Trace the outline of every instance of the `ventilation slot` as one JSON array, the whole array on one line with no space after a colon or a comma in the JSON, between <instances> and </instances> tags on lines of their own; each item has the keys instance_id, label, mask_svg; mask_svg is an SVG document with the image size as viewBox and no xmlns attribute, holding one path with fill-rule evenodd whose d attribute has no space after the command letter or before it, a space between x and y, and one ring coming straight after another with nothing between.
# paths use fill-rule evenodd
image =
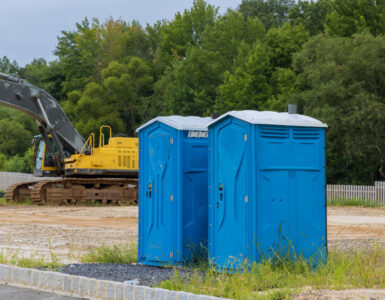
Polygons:
<instances>
[{"instance_id":1,"label":"ventilation slot","mask_svg":"<svg viewBox=\"0 0 385 300\"><path fill-rule=\"evenodd\" d=\"M282 139L288 138L288 128L276 127L262 127L261 130L261 137L265 138L269 138Z\"/></svg>"},{"instance_id":2,"label":"ventilation slot","mask_svg":"<svg viewBox=\"0 0 385 300\"><path fill-rule=\"evenodd\" d=\"M320 133L319 130L315 129L308 129L300 128L302 129L296 128L298 129L293 129L293 135L294 139L317 139L320 137Z\"/></svg>"},{"instance_id":3,"label":"ventilation slot","mask_svg":"<svg viewBox=\"0 0 385 300\"><path fill-rule=\"evenodd\" d=\"M129 155L125 156L127 157L127 168L131 168L131 163L130 156Z\"/></svg>"}]
</instances>

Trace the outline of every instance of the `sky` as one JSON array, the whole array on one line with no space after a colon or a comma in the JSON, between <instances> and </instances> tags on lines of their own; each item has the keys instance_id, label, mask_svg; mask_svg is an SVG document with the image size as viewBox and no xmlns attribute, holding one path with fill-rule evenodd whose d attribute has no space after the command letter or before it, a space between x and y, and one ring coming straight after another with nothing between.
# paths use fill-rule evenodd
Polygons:
<instances>
[{"instance_id":1,"label":"sky","mask_svg":"<svg viewBox=\"0 0 385 300\"><path fill-rule=\"evenodd\" d=\"M193 0L74 0L24 0L8 1L2 0L0 12L0 57L7 56L11 61L15 60L21 67L35 59L42 57L48 61L54 60L53 51L57 43L57 36L61 35L62 30L68 31L75 30L75 24L80 22L86 17L90 19L97 17L101 22L111 17L115 19L120 18L125 21L137 20L143 25L152 24L158 20L165 19L171 20L178 11L182 12L192 6ZM236 9L242 0L207 0L206 2L219 7L219 11L222 15L229 8Z\"/></svg>"}]
</instances>

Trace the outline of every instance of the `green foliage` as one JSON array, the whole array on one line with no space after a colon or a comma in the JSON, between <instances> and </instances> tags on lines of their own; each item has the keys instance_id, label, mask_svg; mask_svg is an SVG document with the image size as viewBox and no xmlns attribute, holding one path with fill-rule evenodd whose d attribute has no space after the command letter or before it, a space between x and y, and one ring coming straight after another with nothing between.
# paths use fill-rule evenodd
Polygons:
<instances>
[{"instance_id":1,"label":"green foliage","mask_svg":"<svg viewBox=\"0 0 385 300\"><path fill-rule=\"evenodd\" d=\"M0 170L4 170L4 166L7 160L7 156L5 154L1 153L0 154Z\"/></svg>"},{"instance_id":2,"label":"green foliage","mask_svg":"<svg viewBox=\"0 0 385 300\"><path fill-rule=\"evenodd\" d=\"M9 253L5 251L0 251L0 263L3 264L15 265L15 266L27 268L45 268L51 270L55 270L63 267L63 264L57 256L53 251L50 246L50 252L51 260L48 260L42 256L41 256L36 252L32 252L28 257L23 254L19 254L18 252L11 252Z\"/></svg>"},{"instance_id":3,"label":"green foliage","mask_svg":"<svg viewBox=\"0 0 385 300\"><path fill-rule=\"evenodd\" d=\"M4 57L0 58L0 72L5 73L13 74L17 74L18 73L20 68L16 61L11 62L7 56L2 56Z\"/></svg>"},{"instance_id":4,"label":"green foliage","mask_svg":"<svg viewBox=\"0 0 385 300\"><path fill-rule=\"evenodd\" d=\"M354 34L368 31L374 35L385 34L385 1L359 0L332 0L331 3L333 10L326 18L326 29L329 34L335 36L350 36Z\"/></svg>"},{"instance_id":5,"label":"green foliage","mask_svg":"<svg viewBox=\"0 0 385 300\"><path fill-rule=\"evenodd\" d=\"M121 64L115 61L111 62L109 66L102 70L102 83L90 82L83 91L72 91L69 95L68 100L63 103L63 107L73 121L76 128L79 128L80 133L87 136L92 132L98 132L99 126L108 124L112 127L114 132L123 133L134 135L137 124L141 122L140 116L138 108L141 101L148 94L151 89L152 78L149 68L144 61L137 57L133 57L127 64Z\"/></svg>"},{"instance_id":6,"label":"green foliage","mask_svg":"<svg viewBox=\"0 0 385 300\"><path fill-rule=\"evenodd\" d=\"M291 96L297 94L299 91L297 83L297 77L295 73L289 68L277 68L272 74L270 79L270 83L272 87L273 92L266 105L270 110L277 111L285 111L287 107L290 102Z\"/></svg>"},{"instance_id":7,"label":"green foliage","mask_svg":"<svg viewBox=\"0 0 385 300\"><path fill-rule=\"evenodd\" d=\"M229 72L225 72L225 79L223 84L219 86L219 94L217 102L217 111L222 113L228 110L255 109L259 110L265 108L267 100L272 94L272 89L268 82L268 77L271 71L270 61L265 47L262 43L257 42L250 51L247 59L235 70L234 75Z\"/></svg>"},{"instance_id":8,"label":"green foliage","mask_svg":"<svg viewBox=\"0 0 385 300\"><path fill-rule=\"evenodd\" d=\"M218 54L216 60L223 64L222 74L225 69L229 70L233 68L234 60L238 57L241 43L243 43L251 47L257 40L262 41L265 35L265 28L258 18L250 17L245 19L243 15L230 9L226 14L218 18L213 26L207 27L203 35L203 47L207 50Z\"/></svg>"},{"instance_id":9,"label":"green foliage","mask_svg":"<svg viewBox=\"0 0 385 300\"><path fill-rule=\"evenodd\" d=\"M28 149L22 156L18 155L12 157L8 159L4 162L3 166L0 170L6 171L7 172L12 172L31 173L32 171L32 157L33 153L32 149Z\"/></svg>"},{"instance_id":10,"label":"green foliage","mask_svg":"<svg viewBox=\"0 0 385 300\"><path fill-rule=\"evenodd\" d=\"M384 64L383 60L384 2L364 0L325 0L313 1L275 0L242 0L237 10L229 10L220 16L217 9L203 0L195 0L190 8L178 13L170 20L163 20L143 28L138 22L109 19L104 22L85 19L71 31L61 31L55 51L58 60L48 63L40 57L22 68L6 57L0 58L0 72L17 73L46 90L57 99L79 132L85 137L98 130L100 125L111 124L114 132L134 136L137 126L157 116L170 114L207 116L214 112L222 113L232 109L251 109L285 111L288 103L298 103L301 112L326 122L329 126L327 138L328 181L335 183L368 183L385 178L385 145L383 141L384 123ZM0 169L10 168L16 170L28 169L23 157L36 130L35 122L24 114L0 107L0 127L7 130L0 130Z\"/></svg>"},{"instance_id":11,"label":"green foliage","mask_svg":"<svg viewBox=\"0 0 385 300\"><path fill-rule=\"evenodd\" d=\"M30 163L31 165L30 150L31 142L34 135L37 131L36 125L32 118L23 113L4 106L0 106L0 170L7 171L14 171L16 172L31 171Z\"/></svg>"},{"instance_id":12,"label":"green foliage","mask_svg":"<svg viewBox=\"0 0 385 300\"><path fill-rule=\"evenodd\" d=\"M328 206L349 206L368 207L379 207L383 204L379 203L377 203L368 199L345 199L341 198L343 199L338 199L328 200L327 203Z\"/></svg>"},{"instance_id":13,"label":"green foliage","mask_svg":"<svg viewBox=\"0 0 385 300\"><path fill-rule=\"evenodd\" d=\"M62 90L62 85L65 79L61 68L61 64L57 61L47 63L45 59L42 58L38 59L34 59L31 63L27 65L18 73L32 83L43 89L52 95L56 99L63 99L65 96Z\"/></svg>"},{"instance_id":14,"label":"green foliage","mask_svg":"<svg viewBox=\"0 0 385 300\"><path fill-rule=\"evenodd\" d=\"M294 25L301 25L305 27L309 32L311 36L324 32L324 27L326 18L328 14L332 12L332 7L329 0L321 0L315 1L311 0L311 2L300 0L290 8L288 19Z\"/></svg>"},{"instance_id":15,"label":"green foliage","mask_svg":"<svg viewBox=\"0 0 385 300\"><path fill-rule=\"evenodd\" d=\"M214 25L218 13L218 9L202 0L194 0L192 8L189 10L185 10L183 14L178 12L171 22L165 22L160 28L160 34L161 36L159 48L166 62L171 62L173 58L185 57L188 47L195 47L201 45L206 27Z\"/></svg>"},{"instance_id":16,"label":"green foliage","mask_svg":"<svg viewBox=\"0 0 385 300\"><path fill-rule=\"evenodd\" d=\"M196 269L189 275L183 275L176 270L172 278L161 283L159 287L175 290L181 290L198 294L203 294L234 299L284 299L300 292L303 288L310 287L317 289L338 289L361 288L384 288L385 284L383 279L385 275L385 270L383 266L385 262L385 250L377 246L367 252L361 252L357 250L344 252L333 250L329 252L327 263L314 267L313 262L300 257L296 260L284 259L277 263L276 259L263 259L258 264L254 264L249 268L245 268L242 272L230 274L217 272L212 269L200 270Z\"/></svg>"},{"instance_id":17,"label":"green foliage","mask_svg":"<svg viewBox=\"0 0 385 300\"><path fill-rule=\"evenodd\" d=\"M385 129L385 105L383 100L385 96L385 68L385 58L384 54L385 44L385 37L374 37L369 34L354 35L352 39L332 38L325 36L318 36L310 40L296 56L294 62L295 71L299 73L298 80L302 92L295 96L295 100L302 108L305 114L311 115L324 121L328 124L327 144L328 152L328 180L334 182L370 183L376 178L385 178L384 165L385 159L383 150L385 146L383 136Z\"/></svg>"},{"instance_id":18,"label":"green foliage","mask_svg":"<svg viewBox=\"0 0 385 300\"><path fill-rule=\"evenodd\" d=\"M287 68L291 66L292 58L293 54L299 51L301 47L309 38L309 34L302 25L296 25L294 26L289 23L284 23L282 27L278 28L273 28L268 31L266 35L266 43L268 47L268 54L270 58L271 64L276 67Z\"/></svg>"},{"instance_id":19,"label":"green foliage","mask_svg":"<svg viewBox=\"0 0 385 300\"><path fill-rule=\"evenodd\" d=\"M293 0L243 0L239 7L239 11L246 17L256 17L261 20L261 21L268 30L272 27L280 27L287 19L289 12L290 8L294 5L295 1Z\"/></svg>"},{"instance_id":20,"label":"green foliage","mask_svg":"<svg viewBox=\"0 0 385 300\"><path fill-rule=\"evenodd\" d=\"M91 82L85 87L84 91L74 91L68 94L68 100L63 103L63 108L68 114L73 121L74 127L79 128L79 132L84 136L88 136L92 132L98 132L100 126L108 124L113 128L114 132L125 132L125 125L119 117L118 111L114 109L114 107L105 101L106 93L102 86L97 83Z\"/></svg>"},{"instance_id":21,"label":"green foliage","mask_svg":"<svg viewBox=\"0 0 385 300\"><path fill-rule=\"evenodd\" d=\"M111 247L104 245L101 247L96 248L92 251L82 257L82 261L86 263L108 263L127 264L136 263L138 255L137 249L138 247L136 243L130 243L132 244L120 245L122 246L115 245Z\"/></svg>"},{"instance_id":22,"label":"green foliage","mask_svg":"<svg viewBox=\"0 0 385 300\"><path fill-rule=\"evenodd\" d=\"M222 78L223 66L218 58L218 54L213 52L198 48L191 48L188 52L185 60L175 62L173 66L168 69L163 77L159 80L155 86L155 95L159 95L164 101L165 105L164 109L166 113L188 115L201 115L210 114L211 110L214 105L216 96L216 88L220 83Z\"/></svg>"},{"instance_id":23,"label":"green foliage","mask_svg":"<svg viewBox=\"0 0 385 300\"><path fill-rule=\"evenodd\" d=\"M97 51L100 47L100 23L95 19L91 24L87 18L81 22L76 24L77 31L62 31L62 36L58 36L58 44L54 52L61 62L63 73L65 77L65 81L63 83L63 92L69 92L73 90L83 88L91 79L97 79L100 74L97 67L99 66L98 61L99 56Z\"/></svg>"},{"instance_id":24,"label":"green foliage","mask_svg":"<svg viewBox=\"0 0 385 300\"><path fill-rule=\"evenodd\" d=\"M19 123L17 121L10 119L6 118L0 120L0 128L3 128L0 132L0 152L7 155L7 156L11 156L20 154L24 153L29 146L33 137L31 133L27 130Z\"/></svg>"}]
</instances>

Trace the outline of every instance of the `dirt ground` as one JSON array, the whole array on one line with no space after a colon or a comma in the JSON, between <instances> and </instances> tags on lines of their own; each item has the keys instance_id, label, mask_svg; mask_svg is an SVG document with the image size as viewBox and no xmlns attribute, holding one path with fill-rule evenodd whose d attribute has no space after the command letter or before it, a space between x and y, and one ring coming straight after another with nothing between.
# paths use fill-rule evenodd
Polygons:
<instances>
[{"instance_id":1,"label":"dirt ground","mask_svg":"<svg viewBox=\"0 0 385 300\"><path fill-rule=\"evenodd\" d=\"M51 249L65 263L80 262L80 256L93 248L103 245L125 244L132 241L136 241L138 236L138 207L62 207L12 206L0 206L0 250L8 251L29 257L33 253L45 256L49 261ZM364 250L376 244L385 244L385 208L329 207L327 216L328 244L329 249L336 247L341 249L360 248ZM334 291L318 291L312 290L301 294L298 299L385 299L385 291L371 290Z\"/></svg>"},{"instance_id":2,"label":"dirt ground","mask_svg":"<svg viewBox=\"0 0 385 300\"><path fill-rule=\"evenodd\" d=\"M46 256L49 260L51 251L60 257L64 263L79 262L81 255L103 244L109 245L122 244L137 240L138 232L138 212L137 207L55 207L23 206L0 206L0 249L28 257L33 253L40 256Z\"/></svg>"}]
</instances>

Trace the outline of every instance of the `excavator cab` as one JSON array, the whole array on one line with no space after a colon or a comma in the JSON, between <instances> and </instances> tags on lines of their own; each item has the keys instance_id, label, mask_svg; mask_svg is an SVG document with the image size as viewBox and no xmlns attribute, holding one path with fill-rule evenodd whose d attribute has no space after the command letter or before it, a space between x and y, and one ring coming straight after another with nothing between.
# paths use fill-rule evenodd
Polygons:
<instances>
[{"instance_id":1,"label":"excavator cab","mask_svg":"<svg viewBox=\"0 0 385 300\"><path fill-rule=\"evenodd\" d=\"M32 167L34 175L40 177L57 176L56 168L55 168L53 160L47 149L46 145L41 135L35 135L32 142L33 148L33 152ZM52 147L56 147L51 139L52 143Z\"/></svg>"}]
</instances>

